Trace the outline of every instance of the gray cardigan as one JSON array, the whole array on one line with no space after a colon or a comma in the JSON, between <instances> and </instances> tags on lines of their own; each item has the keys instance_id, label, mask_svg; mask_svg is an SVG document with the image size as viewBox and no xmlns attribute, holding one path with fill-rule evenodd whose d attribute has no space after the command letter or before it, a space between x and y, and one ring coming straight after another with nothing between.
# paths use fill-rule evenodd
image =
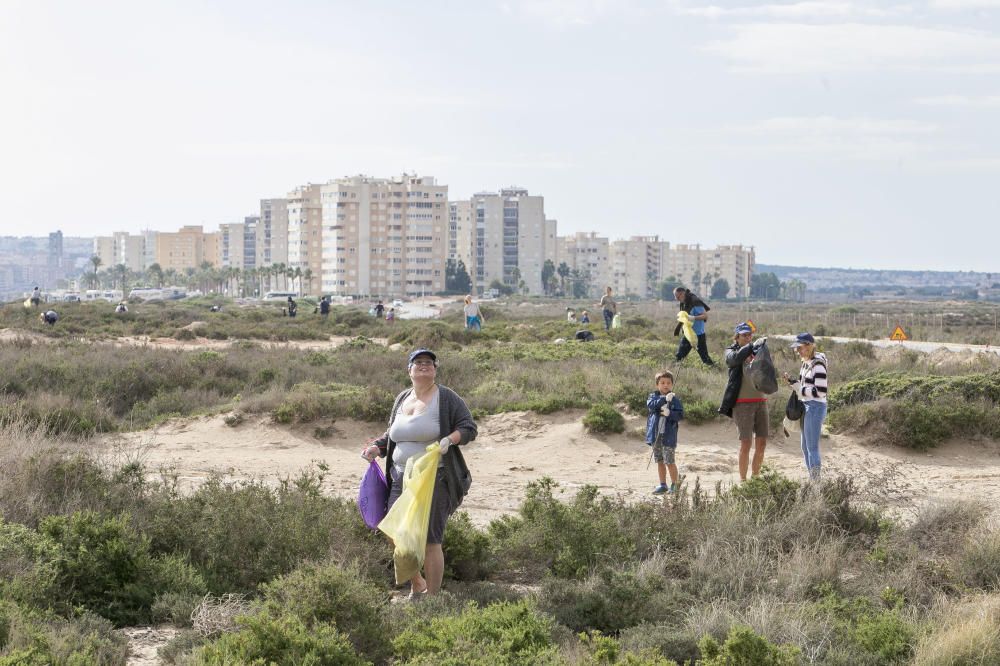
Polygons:
<instances>
[{"instance_id":1,"label":"gray cardigan","mask_svg":"<svg viewBox=\"0 0 1000 666\"><path fill-rule=\"evenodd\" d=\"M478 433L478 428L465 402L451 389L438 384L439 396L439 413L440 431L439 438L443 438L457 430L461 436L459 444L448 448L443 459L449 490L454 501L453 506L460 504L471 483L471 477L458 445L463 445L475 439ZM379 449L380 455L386 457L386 469L392 469L392 457L396 444L389 436L389 427L384 434L373 442ZM408 388L396 396L389 420L391 426L402 403L412 392L413 388ZM390 491L392 484L392 474L386 474L387 480Z\"/></svg>"}]
</instances>

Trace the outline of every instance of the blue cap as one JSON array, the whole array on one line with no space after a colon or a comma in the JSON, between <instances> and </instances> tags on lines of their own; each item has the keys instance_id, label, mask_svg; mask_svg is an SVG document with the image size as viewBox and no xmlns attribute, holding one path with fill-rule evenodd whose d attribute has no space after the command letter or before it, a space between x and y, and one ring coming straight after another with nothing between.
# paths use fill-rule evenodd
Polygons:
<instances>
[{"instance_id":1,"label":"blue cap","mask_svg":"<svg viewBox=\"0 0 1000 666\"><path fill-rule=\"evenodd\" d=\"M408 365L413 363L416 358L422 355L428 356L437 364L437 358L435 353L428 349L424 348L419 348L410 353L408 359Z\"/></svg>"},{"instance_id":2,"label":"blue cap","mask_svg":"<svg viewBox=\"0 0 1000 666\"><path fill-rule=\"evenodd\" d=\"M815 339L810 333L806 332L802 332L797 335L795 341L792 343L791 348L796 348L804 344L815 344Z\"/></svg>"},{"instance_id":3,"label":"blue cap","mask_svg":"<svg viewBox=\"0 0 1000 666\"><path fill-rule=\"evenodd\" d=\"M747 322L744 322L737 324L734 330L734 334L754 333L752 328Z\"/></svg>"}]
</instances>

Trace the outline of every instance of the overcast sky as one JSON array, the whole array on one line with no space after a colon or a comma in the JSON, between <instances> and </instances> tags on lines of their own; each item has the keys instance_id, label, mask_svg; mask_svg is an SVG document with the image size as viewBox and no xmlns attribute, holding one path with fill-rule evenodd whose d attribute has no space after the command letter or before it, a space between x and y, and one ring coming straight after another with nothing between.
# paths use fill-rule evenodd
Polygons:
<instances>
[{"instance_id":1,"label":"overcast sky","mask_svg":"<svg viewBox=\"0 0 1000 666\"><path fill-rule=\"evenodd\" d=\"M752 243L762 264L1000 271L1000 33L1000 0L928 0L907 3L828 0L762 4L674 0L427 1L203 2L0 0L0 233L90 235L238 221L257 210L259 198L282 196L296 185L360 173L383 176L409 171L438 177L454 199L516 183L545 198L546 214L559 220L559 234L593 230L614 238L656 234L674 243Z\"/></svg>"}]
</instances>

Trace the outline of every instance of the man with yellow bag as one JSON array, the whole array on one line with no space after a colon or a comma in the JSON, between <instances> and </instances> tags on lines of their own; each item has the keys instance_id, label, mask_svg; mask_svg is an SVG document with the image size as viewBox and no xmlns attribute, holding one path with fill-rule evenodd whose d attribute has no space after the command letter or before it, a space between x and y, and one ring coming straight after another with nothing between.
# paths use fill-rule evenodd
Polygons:
<instances>
[{"instance_id":1,"label":"man with yellow bag","mask_svg":"<svg viewBox=\"0 0 1000 666\"><path fill-rule=\"evenodd\" d=\"M471 484L471 477L459 447L477 437L477 426L465 402L452 390L436 383L438 360L433 351L418 348L409 355L407 366L412 385L397 396L392 409L387 430L362 451L362 456L369 461L377 456L386 458L389 511L378 527L395 542L394 560L397 583L411 581L411 598L425 593L434 594L440 590L444 571L443 539L447 520L461 503Z\"/></svg>"},{"instance_id":2,"label":"man with yellow bag","mask_svg":"<svg viewBox=\"0 0 1000 666\"><path fill-rule=\"evenodd\" d=\"M695 346L704 365L713 366L714 362L708 355L706 332L705 330L708 317L709 306L695 294L685 287L677 286L674 291L675 298L679 303L679 314L684 313L687 317L678 317L679 322L674 332L675 336L679 336L684 328L685 322L681 319L687 319L692 327L695 338L694 344L688 338L690 330L687 335L682 335L675 358L679 361L683 360Z\"/></svg>"}]
</instances>

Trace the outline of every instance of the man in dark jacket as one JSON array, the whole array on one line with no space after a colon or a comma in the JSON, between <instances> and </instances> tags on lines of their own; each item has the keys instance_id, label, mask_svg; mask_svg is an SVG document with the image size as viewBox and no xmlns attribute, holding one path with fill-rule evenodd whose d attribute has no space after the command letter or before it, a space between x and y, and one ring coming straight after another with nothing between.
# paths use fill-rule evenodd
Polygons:
<instances>
[{"instance_id":1,"label":"man in dark jacket","mask_svg":"<svg viewBox=\"0 0 1000 666\"><path fill-rule=\"evenodd\" d=\"M747 375L752 360L756 352L765 343L766 337L752 341L753 330L748 323L740 323L734 329L734 342L726 351L725 360L730 374L718 413L731 417L737 424L740 447L738 466L741 481L745 481L749 467L753 477L759 473L763 460L768 434L768 422L767 399L754 385ZM752 466L750 462L750 451L751 441L755 442Z\"/></svg>"}]
</instances>

